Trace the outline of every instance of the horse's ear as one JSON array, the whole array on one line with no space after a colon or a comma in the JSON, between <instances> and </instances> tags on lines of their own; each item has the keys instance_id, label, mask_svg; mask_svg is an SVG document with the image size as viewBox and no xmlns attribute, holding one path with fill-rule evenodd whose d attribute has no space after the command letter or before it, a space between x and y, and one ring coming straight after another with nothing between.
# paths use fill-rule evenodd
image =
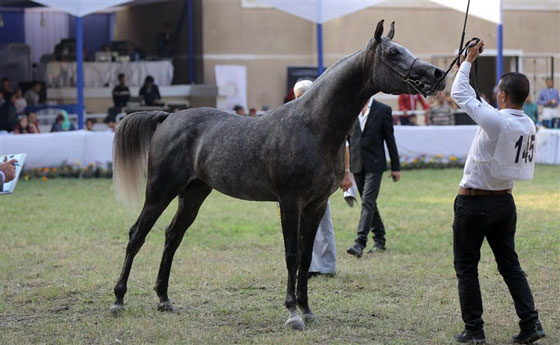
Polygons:
<instances>
[{"instance_id":1,"label":"horse's ear","mask_svg":"<svg viewBox=\"0 0 560 345\"><path fill-rule=\"evenodd\" d=\"M377 25L375 32L374 37L375 42L379 43L381 40L381 39L383 32L383 28L384 20L382 19Z\"/></svg>"},{"instance_id":2,"label":"horse's ear","mask_svg":"<svg viewBox=\"0 0 560 345\"><path fill-rule=\"evenodd\" d=\"M392 40L394 36L395 27L395 23L394 20L391 24L389 32L387 35L387 37L391 40Z\"/></svg>"}]
</instances>

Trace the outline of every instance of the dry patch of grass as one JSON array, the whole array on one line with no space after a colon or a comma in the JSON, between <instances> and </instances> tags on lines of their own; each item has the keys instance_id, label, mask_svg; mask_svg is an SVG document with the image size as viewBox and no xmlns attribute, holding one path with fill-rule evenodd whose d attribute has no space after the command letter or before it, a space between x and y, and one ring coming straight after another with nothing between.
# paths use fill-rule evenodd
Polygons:
<instances>
[{"instance_id":1,"label":"dry patch of grass","mask_svg":"<svg viewBox=\"0 0 560 345\"><path fill-rule=\"evenodd\" d=\"M282 327L287 315L283 306L286 273L277 207L274 203L258 203L235 200L214 192L202 207L199 217L187 234L175 257L170 283L170 296L180 310L180 314L163 314L156 311L157 299L153 290L163 246L165 226L170 222L176 207L174 202L157 223L135 261L130 279L124 315L112 318L107 311L113 299L112 289L121 267L130 226L138 215L115 203L110 180L57 180L20 182L14 195L0 197L0 344L244 344L451 344L450 335L461 329L455 277L452 264L452 207L461 170L404 171L402 181L396 184L385 178L378 203L388 231L388 251L379 255L370 255L357 260L344 252L353 243L360 210L346 207L340 192L331 198L338 253L338 275L334 278L317 278L310 281L310 302L318 319L303 332L293 332ZM517 246L523 268L527 272L548 337L541 344L560 344L560 314L558 304L560 292L560 217L560 167L537 166L535 181L518 183L515 190L519 216ZM491 252L485 243L479 269L485 308L486 329L490 344L506 344L517 330L516 319L511 298L498 272Z\"/></svg>"}]
</instances>

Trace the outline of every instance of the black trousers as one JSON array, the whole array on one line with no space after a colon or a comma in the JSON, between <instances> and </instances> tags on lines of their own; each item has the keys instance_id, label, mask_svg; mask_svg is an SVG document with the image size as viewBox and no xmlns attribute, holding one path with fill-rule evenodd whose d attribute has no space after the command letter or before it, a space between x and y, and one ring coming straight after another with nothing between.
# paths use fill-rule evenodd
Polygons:
<instances>
[{"instance_id":1,"label":"black trousers","mask_svg":"<svg viewBox=\"0 0 560 345\"><path fill-rule=\"evenodd\" d=\"M458 282L459 297L462 317L466 329L475 330L484 327L482 318L483 308L478 276L477 266L480 258L480 249L485 236L493 252L499 271L507 285L514 302L515 309L520 321L521 328L530 327L538 318L530 288L525 275L520 266L515 249L514 239L517 219L516 208L512 194L504 195L482 195L476 196L460 195L456 197L454 206L453 241L454 264Z\"/></svg>"},{"instance_id":2,"label":"black trousers","mask_svg":"<svg viewBox=\"0 0 560 345\"><path fill-rule=\"evenodd\" d=\"M385 245L385 228L378 210L376 201L380 188L383 172L367 172L363 170L359 173L354 175L355 181L362 200L362 206L360 219L357 232L357 236L355 243L359 245L364 249L367 244L367 236L371 230L374 234L374 240L380 244Z\"/></svg>"}]
</instances>

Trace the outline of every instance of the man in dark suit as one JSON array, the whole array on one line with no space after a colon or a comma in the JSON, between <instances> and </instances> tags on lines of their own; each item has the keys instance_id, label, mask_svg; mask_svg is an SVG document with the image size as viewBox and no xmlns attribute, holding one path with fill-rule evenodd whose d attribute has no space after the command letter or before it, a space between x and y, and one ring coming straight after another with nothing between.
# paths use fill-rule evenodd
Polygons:
<instances>
[{"instance_id":1,"label":"man in dark suit","mask_svg":"<svg viewBox=\"0 0 560 345\"><path fill-rule=\"evenodd\" d=\"M362 209L355 244L346 251L350 254L361 258L363 250L366 246L369 232L373 232L374 246L368 253L376 251L382 251L386 249L385 238L385 229L377 207L376 201L379 191L383 172L387 170L387 166L384 143L387 145L391 162L391 171L390 175L396 183L400 178L400 166L398 152L393 133L392 109L388 106L376 101L372 98L364 107L350 133L349 140L349 147L347 147L346 172L342 185L345 190L351 185L350 172L354 175L355 181L362 199Z\"/></svg>"}]
</instances>

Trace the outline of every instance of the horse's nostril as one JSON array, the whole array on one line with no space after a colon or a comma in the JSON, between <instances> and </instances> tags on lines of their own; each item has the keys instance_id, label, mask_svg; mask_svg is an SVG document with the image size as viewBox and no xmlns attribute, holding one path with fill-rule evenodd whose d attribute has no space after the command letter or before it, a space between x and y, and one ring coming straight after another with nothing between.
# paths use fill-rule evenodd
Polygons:
<instances>
[{"instance_id":1,"label":"horse's nostril","mask_svg":"<svg viewBox=\"0 0 560 345\"><path fill-rule=\"evenodd\" d=\"M439 69L440 68L435 68L434 73L434 75L436 79L440 79L444 74L443 70Z\"/></svg>"}]
</instances>

